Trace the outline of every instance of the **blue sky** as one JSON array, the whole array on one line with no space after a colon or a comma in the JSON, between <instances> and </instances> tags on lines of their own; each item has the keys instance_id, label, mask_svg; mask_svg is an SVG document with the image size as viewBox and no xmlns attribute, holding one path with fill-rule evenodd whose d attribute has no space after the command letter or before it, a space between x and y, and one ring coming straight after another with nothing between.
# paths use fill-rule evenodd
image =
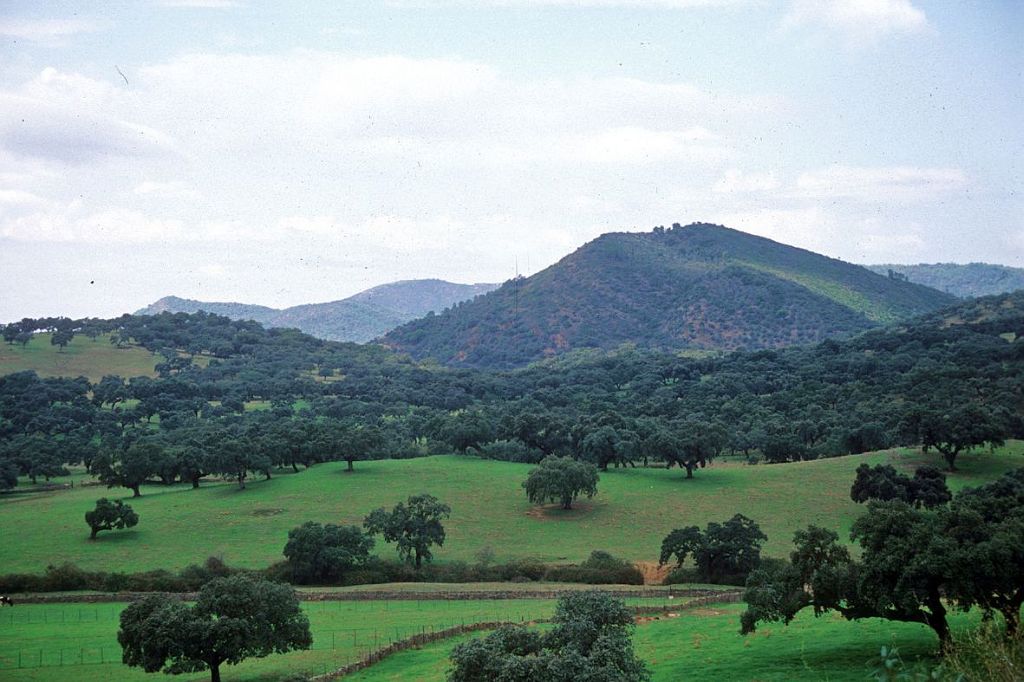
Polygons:
<instances>
[{"instance_id":1,"label":"blue sky","mask_svg":"<svg viewBox=\"0 0 1024 682\"><path fill-rule=\"evenodd\" d=\"M310 4L184 0L122 3L4 3L0 13L0 268L7 275L0 320L47 314L114 316L168 294L278 306L337 299L386 281L422 277L497 282L541 269L603 232L699 221L717 222L854 262L989 261L1024 267L1024 213L1020 162L1024 145L1024 2L668 0L404 0Z\"/></svg>"}]
</instances>

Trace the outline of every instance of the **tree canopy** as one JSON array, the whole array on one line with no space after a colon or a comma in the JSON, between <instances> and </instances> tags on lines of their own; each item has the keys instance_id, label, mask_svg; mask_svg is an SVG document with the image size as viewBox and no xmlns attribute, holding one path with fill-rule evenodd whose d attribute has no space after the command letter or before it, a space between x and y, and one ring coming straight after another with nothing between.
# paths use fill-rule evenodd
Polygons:
<instances>
[{"instance_id":1,"label":"tree canopy","mask_svg":"<svg viewBox=\"0 0 1024 682\"><path fill-rule=\"evenodd\" d=\"M522 484L526 491L528 499L533 503L560 502L563 509L570 510L573 502L582 494L591 499L597 492L597 485L599 478L596 467L591 463L578 461L568 457L547 456L541 461L538 467L531 470L526 481Z\"/></svg>"},{"instance_id":2,"label":"tree canopy","mask_svg":"<svg viewBox=\"0 0 1024 682\"><path fill-rule=\"evenodd\" d=\"M935 632L943 648L949 643L950 634L947 613L949 605L965 609L974 606L1003 615L1009 633L1016 631L1024 595L1024 552L1024 469L1018 469L987 485L961 491L946 504L920 510L900 499L868 502L867 512L852 525L851 538L861 546L861 559L854 560L833 531L815 526L796 532L789 564L754 570L748 581L745 597L748 607L741 620L743 633L754 631L758 622L789 622L802 609L812 606L816 615L835 610L848 619L876 617L925 624Z\"/></svg>"},{"instance_id":3,"label":"tree canopy","mask_svg":"<svg viewBox=\"0 0 1024 682\"><path fill-rule=\"evenodd\" d=\"M399 502L390 512L382 508L373 511L365 518L364 526L371 535L381 534L386 542L394 542L399 555L403 560L413 564L419 570L424 560L430 561L432 557L431 546L443 546L445 538L445 530L441 522L450 517L451 509L435 497L426 493L410 496L405 503Z\"/></svg>"},{"instance_id":4,"label":"tree canopy","mask_svg":"<svg viewBox=\"0 0 1024 682\"><path fill-rule=\"evenodd\" d=\"M713 583L741 580L760 564L760 547L768 538L754 521L739 513L724 523L709 523L703 532L696 526L673 530L662 542L659 563L663 566L674 557L678 566L682 566L688 557L692 558L697 568L699 578L703 581Z\"/></svg>"},{"instance_id":5,"label":"tree canopy","mask_svg":"<svg viewBox=\"0 0 1024 682\"><path fill-rule=\"evenodd\" d=\"M195 604L191 606L172 596L160 594L151 595L131 604L121 613L118 639L123 651L123 662L128 666L141 668L147 672L188 673L210 669L211 682L220 682L220 665L234 665L248 658L257 658L293 650L310 648L312 641L308 619L301 610L294 590L287 586L243 575L213 579L202 588Z\"/></svg>"},{"instance_id":6,"label":"tree canopy","mask_svg":"<svg viewBox=\"0 0 1024 682\"><path fill-rule=\"evenodd\" d=\"M85 513L85 520L91 530L90 539L95 539L99 531L121 529L134 527L139 521L138 514L128 505L119 500L111 501L107 498L100 498L96 503L95 509Z\"/></svg>"},{"instance_id":7,"label":"tree canopy","mask_svg":"<svg viewBox=\"0 0 1024 682\"><path fill-rule=\"evenodd\" d=\"M601 592L588 592L564 594L557 603L551 630L544 634L521 626L505 625L486 637L474 639L455 647L451 654L452 666L448 674L448 682L518 682L524 680L544 680L548 682L574 682L578 680L606 680L618 682L644 682L650 678L644 663L634 653L631 638L634 617L622 601Z\"/></svg>"},{"instance_id":8,"label":"tree canopy","mask_svg":"<svg viewBox=\"0 0 1024 682\"><path fill-rule=\"evenodd\" d=\"M373 538L367 535L357 526L324 525L311 521L289 531L288 540L283 551L291 568L293 579L301 583L336 580L350 570L367 562L374 544Z\"/></svg>"}]
</instances>

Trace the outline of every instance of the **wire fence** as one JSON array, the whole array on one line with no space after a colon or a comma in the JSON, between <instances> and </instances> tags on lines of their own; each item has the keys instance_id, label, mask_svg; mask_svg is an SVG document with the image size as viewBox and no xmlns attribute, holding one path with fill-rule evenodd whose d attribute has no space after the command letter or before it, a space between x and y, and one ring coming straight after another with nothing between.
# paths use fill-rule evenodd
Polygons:
<instances>
[{"instance_id":1,"label":"wire fence","mask_svg":"<svg viewBox=\"0 0 1024 682\"><path fill-rule=\"evenodd\" d=\"M482 624L539 622L550 617L552 608L543 600L524 600L520 604L502 598L476 600L477 608L468 608L465 600L446 601L440 596L430 600L360 601L328 601L304 602L303 607L314 622L314 640L310 651L328 654L313 657L288 656L278 664L293 672L328 675L341 670L356 670L398 650L480 629ZM51 605L0 610L0 670L121 664L121 647L113 642L113 629L118 623L123 604L89 604L81 606ZM656 597L632 596L623 600L639 614L688 609L698 605L738 599L738 594L720 594L668 599L663 592ZM398 624L388 626L332 627L329 621L367 618L387 614L386 619L407 616L414 620L430 619L428 623ZM33 639L51 638L51 646L19 646L11 641L11 635L18 634L19 626L43 626ZM111 629L77 636L72 628L89 623L110 624Z\"/></svg>"},{"instance_id":2,"label":"wire fence","mask_svg":"<svg viewBox=\"0 0 1024 682\"><path fill-rule=\"evenodd\" d=\"M314 632L314 640L310 650L314 652L332 651L343 655L330 658L324 672L336 669L370 656L374 652L415 637L426 637L443 630L471 626L479 622L530 622L536 620L539 614L533 611L506 611L508 612L475 613L460 617L444 619L428 624L385 627L317 628ZM76 639L60 636L53 646L7 647L0 644L0 670L115 664L121 664L121 647L116 644L70 644ZM76 623L67 619L32 621L36 624ZM87 636L80 639L96 641L97 636ZM87 618L81 622L97 622L92 618ZM323 662L318 661L315 667L318 671Z\"/></svg>"}]
</instances>

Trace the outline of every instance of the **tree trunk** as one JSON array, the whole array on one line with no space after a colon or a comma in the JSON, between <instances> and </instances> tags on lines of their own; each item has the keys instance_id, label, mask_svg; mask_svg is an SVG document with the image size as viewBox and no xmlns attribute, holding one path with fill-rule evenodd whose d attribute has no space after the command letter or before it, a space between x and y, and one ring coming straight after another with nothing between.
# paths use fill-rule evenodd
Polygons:
<instances>
[{"instance_id":1,"label":"tree trunk","mask_svg":"<svg viewBox=\"0 0 1024 682\"><path fill-rule=\"evenodd\" d=\"M562 497L562 510L571 510L572 497Z\"/></svg>"},{"instance_id":2,"label":"tree trunk","mask_svg":"<svg viewBox=\"0 0 1024 682\"><path fill-rule=\"evenodd\" d=\"M345 461L347 461L347 471L351 472L354 471L353 460L350 459Z\"/></svg>"},{"instance_id":3,"label":"tree trunk","mask_svg":"<svg viewBox=\"0 0 1024 682\"><path fill-rule=\"evenodd\" d=\"M201 475L197 476L193 476L191 480L193 490L194 489L199 489L200 485L200 481Z\"/></svg>"},{"instance_id":4,"label":"tree trunk","mask_svg":"<svg viewBox=\"0 0 1024 682\"><path fill-rule=\"evenodd\" d=\"M299 471L297 465L297 464L294 460L291 464L294 473L298 473Z\"/></svg>"},{"instance_id":5,"label":"tree trunk","mask_svg":"<svg viewBox=\"0 0 1024 682\"><path fill-rule=\"evenodd\" d=\"M95 540L97 536L98 530L97 528L91 528L91 531L90 540Z\"/></svg>"},{"instance_id":6,"label":"tree trunk","mask_svg":"<svg viewBox=\"0 0 1024 682\"><path fill-rule=\"evenodd\" d=\"M940 450L948 465L948 470L951 472L956 472L955 461L958 454L958 450Z\"/></svg>"},{"instance_id":7,"label":"tree trunk","mask_svg":"<svg viewBox=\"0 0 1024 682\"><path fill-rule=\"evenodd\" d=\"M1024 588L1021 588L1014 596L1009 603L1004 605L1000 610L1004 618L1007 636L1012 636L1016 634L1019 627L1021 606L1024 604Z\"/></svg>"},{"instance_id":8,"label":"tree trunk","mask_svg":"<svg viewBox=\"0 0 1024 682\"><path fill-rule=\"evenodd\" d=\"M239 487L240 491L245 489L245 482L244 484L245 474L241 473L237 475L237 480Z\"/></svg>"},{"instance_id":9,"label":"tree trunk","mask_svg":"<svg viewBox=\"0 0 1024 682\"><path fill-rule=\"evenodd\" d=\"M141 495L140 490L138 485L134 485L136 486L130 486L130 488L133 492L133 498L141 497Z\"/></svg>"},{"instance_id":10,"label":"tree trunk","mask_svg":"<svg viewBox=\"0 0 1024 682\"><path fill-rule=\"evenodd\" d=\"M693 472L694 464L690 463L685 463L684 465L686 469L687 473L686 478L691 480L693 477Z\"/></svg>"},{"instance_id":11,"label":"tree trunk","mask_svg":"<svg viewBox=\"0 0 1024 682\"><path fill-rule=\"evenodd\" d=\"M211 682L220 682L221 678L219 668L219 664L211 664L210 667L211 678Z\"/></svg>"},{"instance_id":12,"label":"tree trunk","mask_svg":"<svg viewBox=\"0 0 1024 682\"><path fill-rule=\"evenodd\" d=\"M924 616L925 623L935 631L939 639L940 651L945 652L951 644L950 631L947 620L945 607L942 605L941 600L937 595L934 595L925 602L929 612Z\"/></svg>"},{"instance_id":13,"label":"tree trunk","mask_svg":"<svg viewBox=\"0 0 1024 682\"><path fill-rule=\"evenodd\" d=\"M419 550L415 550L415 566L416 570L420 570L422 563L422 557Z\"/></svg>"}]
</instances>

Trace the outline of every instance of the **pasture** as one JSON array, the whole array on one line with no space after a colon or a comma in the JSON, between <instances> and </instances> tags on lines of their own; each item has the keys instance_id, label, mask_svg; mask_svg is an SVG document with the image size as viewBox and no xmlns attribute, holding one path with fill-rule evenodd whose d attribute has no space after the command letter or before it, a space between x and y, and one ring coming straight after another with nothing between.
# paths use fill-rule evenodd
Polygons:
<instances>
[{"instance_id":1,"label":"pasture","mask_svg":"<svg viewBox=\"0 0 1024 682\"><path fill-rule=\"evenodd\" d=\"M224 669L224 679L247 681L277 680L292 672L318 674L335 669L393 641L423 632L479 622L520 622L550 617L556 601L552 599L488 599L484 593L479 600L320 601L302 603L310 621L314 640L313 649L247 661ZM0 611L0 680L110 682L126 682L159 679L120 664L121 650L116 639L119 615L125 603L22 605ZM627 598L629 605L660 605L670 603L663 599ZM208 673L175 677L183 681L210 679Z\"/></svg>"},{"instance_id":2,"label":"pasture","mask_svg":"<svg viewBox=\"0 0 1024 682\"><path fill-rule=\"evenodd\" d=\"M0 375L33 369L40 377L72 377L85 376L92 382L97 382L105 375L116 375L126 378L141 376L156 377L155 365L163 359L138 346L128 346L118 349L110 343L108 334L92 339L77 334L63 351L50 343L50 333L39 333L25 346L0 343Z\"/></svg>"},{"instance_id":3,"label":"pasture","mask_svg":"<svg viewBox=\"0 0 1024 682\"><path fill-rule=\"evenodd\" d=\"M497 561L529 556L548 562L577 562L597 548L631 560L656 561L662 538L674 528L726 520L739 511L758 522L769 538L764 553L770 556L787 556L793 531L812 523L836 529L844 539L862 508L848 499L855 468L862 463L892 462L908 472L921 463L939 464L938 457L907 449L799 463L752 466L736 463L715 463L686 481L681 471L658 468L614 469L602 474L597 497L579 502L572 511L529 505L520 486L531 466L455 456L358 462L354 473L346 473L344 463L323 463L296 474L281 471L268 481L253 480L243 492L228 482L207 482L197 491L186 485L144 485L142 498L129 499L130 491L88 484L80 474L73 489L33 492L25 487L0 497L0 523L6 540L0 546L0 564L5 572L40 572L49 564L69 561L87 569L129 572L159 568L178 569L216 555L231 565L261 568L281 559L288 530L308 520L357 525L372 508L391 505L419 491L433 493L452 506L445 546L435 553L437 561L470 560L485 546L493 547ZM1017 441L995 451L961 456L959 472L948 479L952 488L982 483L1024 463L1024 443ZM137 528L105 533L90 542L83 516L102 495L128 500L141 517ZM392 547L378 541L377 554L396 557Z\"/></svg>"},{"instance_id":4,"label":"pasture","mask_svg":"<svg viewBox=\"0 0 1024 682\"><path fill-rule=\"evenodd\" d=\"M921 625L873 619L850 622L833 613L816 619L809 611L802 612L787 628L777 624L762 628L745 638L739 634L739 616L745 606L737 604L681 611L676 618L664 618L639 625L634 632L633 639L638 656L647 662L654 682L673 682L684 679L705 682L737 681L784 682L800 680L857 681L868 679L880 647L895 645L908 666L921 659L927 666L933 664L937 641L931 631ZM352 682L395 682L414 679L420 682L444 682L450 649L473 636L467 635L412 650L401 652L365 670L345 677ZM975 614L957 614L950 619L954 630L960 630L976 622Z\"/></svg>"}]
</instances>

